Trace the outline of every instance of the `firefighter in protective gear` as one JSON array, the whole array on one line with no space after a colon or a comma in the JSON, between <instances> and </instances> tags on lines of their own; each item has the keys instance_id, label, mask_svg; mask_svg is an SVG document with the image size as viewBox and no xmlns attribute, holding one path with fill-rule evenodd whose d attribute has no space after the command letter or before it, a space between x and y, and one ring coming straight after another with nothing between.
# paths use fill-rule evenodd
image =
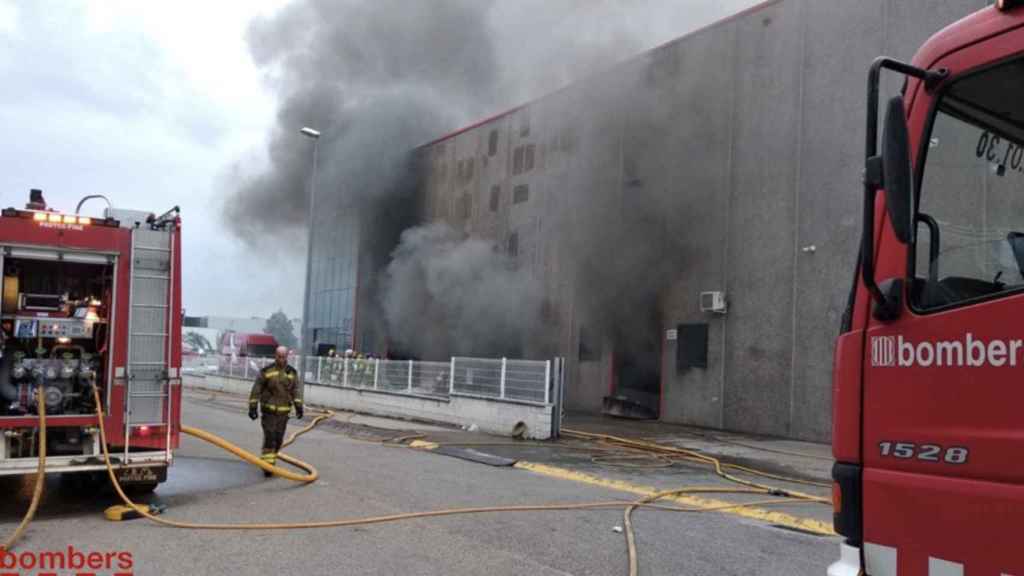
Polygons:
<instances>
[{"instance_id":1,"label":"firefighter in protective gear","mask_svg":"<svg viewBox=\"0 0 1024 576\"><path fill-rule=\"evenodd\" d=\"M261 459L271 465L275 465L278 452L282 445L289 415L293 406L298 419L303 417L302 387L298 379L297 371L287 363L288 348L281 346L276 349L274 363L262 369L254 382L249 401L249 418L256 420L258 409L262 414L263 441ZM265 476L270 476L270 472L264 471Z\"/></svg>"},{"instance_id":2,"label":"firefighter in protective gear","mask_svg":"<svg viewBox=\"0 0 1024 576\"><path fill-rule=\"evenodd\" d=\"M369 364L363 353L356 353L353 368L355 379L356 387L367 387L370 383L371 379L369 373Z\"/></svg>"}]
</instances>

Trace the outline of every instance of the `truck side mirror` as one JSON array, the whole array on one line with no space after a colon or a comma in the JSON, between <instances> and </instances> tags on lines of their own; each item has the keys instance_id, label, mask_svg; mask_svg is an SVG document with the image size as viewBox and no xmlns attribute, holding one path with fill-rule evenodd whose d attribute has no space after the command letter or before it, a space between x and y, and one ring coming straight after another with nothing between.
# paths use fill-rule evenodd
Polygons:
<instances>
[{"instance_id":1,"label":"truck side mirror","mask_svg":"<svg viewBox=\"0 0 1024 576\"><path fill-rule=\"evenodd\" d=\"M913 232L913 192L909 137L902 96L889 100L884 127L883 153L878 155L878 136L879 89L882 69L887 69L922 80L927 85L936 85L949 75L947 70L929 71L882 56L873 62L868 78L868 97L864 178L863 227L860 252L861 279L876 305L875 318L885 321L898 317L900 308L899 298L901 281L889 282L884 291L875 280L874 260L875 256L875 200L877 191L884 188L887 193L887 210L899 242L909 245Z\"/></svg>"},{"instance_id":2,"label":"truck side mirror","mask_svg":"<svg viewBox=\"0 0 1024 576\"><path fill-rule=\"evenodd\" d=\"M912 172L910 162L910 143L903 98L898 95L889 100L886 113L882 146L882 168L887 210L897 238L902 244L909 244L913 237L913 202Z\"/></svg>"}]
</instances>

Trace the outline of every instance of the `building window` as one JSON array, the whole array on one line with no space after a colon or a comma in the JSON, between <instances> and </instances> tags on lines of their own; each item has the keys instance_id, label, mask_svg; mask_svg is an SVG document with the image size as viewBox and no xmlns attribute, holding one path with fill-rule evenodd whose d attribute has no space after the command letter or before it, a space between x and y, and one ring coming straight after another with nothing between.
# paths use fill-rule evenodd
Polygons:
<instances>
[{"instance_id":1,"label":"building window","mask_svg":"<svg viewBox=\"0 0 1024 576\"><path fill-rule=\"evenodd\" d=\"M529 136L530 132L530 120L529 111L523 110L520 115L520 122L519 133L520 137L525 137Z\"/></svg>"},{"instance_id":2,"label":"building window","mask_svg":"<svg viewBox=\"0 0 1024 576\"><path fill-rule=\"evenodd\" d=\"M530 144L525 147L524 168L523 172L528 172L532 171L535 165L535 144Z\"/></svg>"},{"instance_id":3,"label":"building window","mask_svg":"<svg viewBox=\"0 0 1024 576\"><path fill-rule=\"evenodd\" d=\"M529 200L529 189L528 185L519 185L515 187L513 193L513 203L518 204L526 202Z\"/></svg>"},{"instance_id":4,"label":"building window","mask_svg":"<svg viewBox=\"0 0 1024 576\"><path fill-rule=\"evenodd\" d=\"M507 253L510 257L515 258L518 256L519 242L519 238L517 232L511 234L508 238L507 243Z\"/></svg>"},{"instance_id":5,"label":"building window","mask_svg":"<svg viewBox=\"0 0 1024 576\"><path fill-rule=\"evenodd\" d=\"M495 185L491 187L490 200L490 212L495 212L499 210L500 204L501 187L499 185Z\"/></svg>"},{"instance_id":6,"label":"building window","mask_svg":"<svg viewBox=\"0 0 1024 576\"><path fill-rule=\"evenodd\" d=\"M469 219L471 215L472 211L472 198L469 193L465 193L461 198L459 204L459 214L462 219Z\"/></svg>"},{"instance_id":7,"label":"building window","mask_svg":"<svg viewBox=\"0 0 1024 576\"><path fill-rule=\"evenodd\" d=\"M468 180L472 180L474 176L475 166L475 158L467 159L466 178Z\"/></svg>"},{"instance_id":8,"label":"building window","mask_svg":"<svg viewBox=\"0 0 1024 576\"><path fill-rule=\"evenodd\" d=\"M465 169L464 161L460 160L456 164L456 181L461 182L464 177L464 167Z\"/></svg>"},{"instance_id":9,"label":"building window","mask_svg":"<svg viewBox=\"0 0 1024 576\"><path fill-rule=\"evenodd\" d=\"M489 132L488 155L492 157L497 154L498 146L498 130L494 129Z\"/></svg>"},{"instance_id":10,"label":"building window","mask_svg":"<svg viewBox=\"0 0 1024 576\"><path fill-rule=\"evenodd\" d=\"M512 168L513 175L518 175L523 172L524 154L524 146L519 146L515 148L513 155L513 170Z\"/></svg>"}]
</instances>

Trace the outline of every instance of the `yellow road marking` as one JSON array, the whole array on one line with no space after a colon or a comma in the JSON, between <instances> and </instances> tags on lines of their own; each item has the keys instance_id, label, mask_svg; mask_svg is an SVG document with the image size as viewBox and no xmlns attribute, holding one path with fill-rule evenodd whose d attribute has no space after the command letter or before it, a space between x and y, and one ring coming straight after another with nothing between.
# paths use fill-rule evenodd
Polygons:
<instances>
[{"instance_id":1,"label":"yellow road marking","mask_svg":"<svg viewBox=\"0 0 1024 576\"><path fill-rule=\"evenodd\" d=\"M518 468L555 478L563 479L648 497L664 491L652 487L638 485L623 481L603 478L572 470L535 463L520 461L513 465ZM734 515L827 536L835 536L832 524L813 519L794 516L789 514L752 507L739 507L716 511L721 513ZM709 510L737 504L730 502L681 494L664 498L664 500L691 507Z\"/></svg>"},{"instance_id":2,"label":"yellow road marking","mask_svg":"<svg viewBox=\"0 0 1024 576\"><path fill-rule=\"evenodd\" d=\"M826 536L836 536L831 523L755 507L741 507L721 508L735 505L736 503L684 494L665 497L663 500L694 508L704 509L751 519ZM583 483L647 497L657 494L664 491L653 487L634 484L625 481L603 478L577 471L548 465L524 461L517 461L514 467L555 478ZM407 445L411 448L425 450L434 450L440 447L438 443L419 440L414 440Z\"/></svg>"},{"instance_id":3,"label":"yellow road marking","mask_svg":"<svg viewBox=\"0 0 1024 576\"><path fill-rule=\"evenodd\" d=\"M438 443L433 442L429 442L421 440L414 440L407 445L411 448L425 450L434 450L439 447Z\"/></svg>"}]
</instances>

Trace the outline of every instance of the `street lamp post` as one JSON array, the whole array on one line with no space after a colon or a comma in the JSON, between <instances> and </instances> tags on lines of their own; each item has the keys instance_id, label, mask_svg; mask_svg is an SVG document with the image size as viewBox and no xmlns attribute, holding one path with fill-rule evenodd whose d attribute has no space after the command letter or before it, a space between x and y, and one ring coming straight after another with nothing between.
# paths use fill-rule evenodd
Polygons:
<instances>
[{"instance_id":1,"label":"street lamp post","mask_svg":"<svg viewBox=\"0 0 1024 576\"><path fill-rule=\"evenodd\" d=\"M309 333L309 325L311 290L311 275L313 244L313 229L315 209L314 205L316 188L315 184L320 132L308 127L302 127L300 133L314 140L313 162L309 185L307 248L307 257L305 279L305 286L300 344L301 348L300 384L306 384L307 360L311 352L310 348L312 340Z\"/></svg>"}]
</instances>

